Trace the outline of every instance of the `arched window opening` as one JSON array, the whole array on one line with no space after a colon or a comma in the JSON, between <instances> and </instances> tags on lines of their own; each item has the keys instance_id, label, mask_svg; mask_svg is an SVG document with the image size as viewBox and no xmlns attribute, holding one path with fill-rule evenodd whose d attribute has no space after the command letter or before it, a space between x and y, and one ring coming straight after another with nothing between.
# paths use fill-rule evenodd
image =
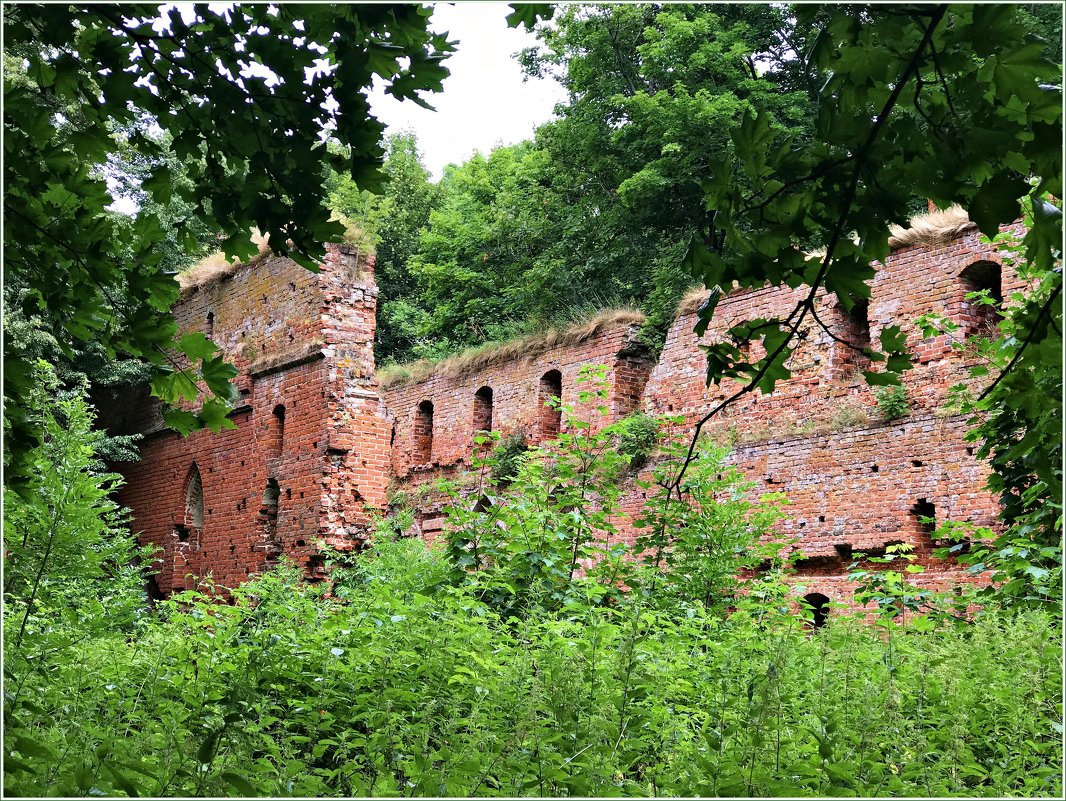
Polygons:
<instances>
[{"instance_id":1,"label":"arched window opening","mask_svg":"<svg viewBox=\"0 0 1066 801\"><path fill-rule=\"evenodd\" d=\"M195 462L190 468L186 483L185 506L183 525L189 529L202 529L204 524L204 503L202 478Z\"/></svg>"},{"instance_id":2,"label":"arched window opening","mask_svg":"<svg viewBox=\"0 0 1066 801\"><path fill-rule=\"evenodd\" d=\"M205 332L205 336L210 340L214 334L214 328L215 316L213 312L208 312L206 319Z\"/></svg>"},{"instance_id":3,"label":"arched window opening","mask_svg":"<svg viewBox=\"0 0 1066 801\"><path fill-rule=\"evenodd\" d=\"M967 304L964 309L962 322L967 336L984 332L995 326L1001 316L1003 300L1001 265L990 261L978 261L965 268L959 275L967 296Z\"/></svg>"},{"instance_id":4,"label":"arched window opening","mask_svg":"<svg viewBox=\"0 0 1066 801\"><path fill-rule=\"evenodd\" d=\"M560 405L562 394L562 377L559 370L551 370L544 374L540 380L538 396L538 432L541 440L553 439L560 433L562 415Z\"/></svg>"},{"instance_id":5,"label":"arched window opening","mask_svg":"<svg viewBox=\"0 0 1066 801\"><path fill-rule=\"evenodd\" d=\"M493 391L489 386L484 386L475 392L473 410L473 430L476 432L492 432L493 405Z\"/></svg>"},{"instance_id":6,"label":"arched window opening","mask_svg":"<svg viewBox=\"0 0 1066 801\"><path fill-rule=\"evenodd\" d=\"M275 564L281 552L281 544L277 534L278 516L280 501L280 488L276 478L270 478L265 489L258 516L258 525L262 535L266 562L268 566Z\"/></svg>"},{"instance_id":7,"label":"arched window opening","mask_svg":"<svg viewBox=\"0 0 1066 801\"><path fill-rule=\"evenodd\" d=\"M265 445L266 449L268 455L274 457L280 456L283 450L284 440L284 432L286 411L284 405L279 405L275 406L267 423L268 428Z\"/></svg>"},{"instance_id":8,"label":"arched window opening","mask_svg":"<svg viewBox=\"0 0 1066 801\"><path fill-rule=\"evenodd\" d=\"M414 458L416 464L427 464L431 462L432 456L433 430L433 419L434 409L432 401L426 400L419 404L416 412L414 428Z\"/></svg>"},{"instance_id":9,"label":"arched window opening","mask_svg":"<svg viewBox=\"0 0 1066 801\"><path fill-rule=\"evenodd\" d=\"M829 609L830 599L823 594L815 592L804 596L803 600L808 606L810 611L813 628L818 629L826 624L829 613Z\"/></svg>"}]
</instances>

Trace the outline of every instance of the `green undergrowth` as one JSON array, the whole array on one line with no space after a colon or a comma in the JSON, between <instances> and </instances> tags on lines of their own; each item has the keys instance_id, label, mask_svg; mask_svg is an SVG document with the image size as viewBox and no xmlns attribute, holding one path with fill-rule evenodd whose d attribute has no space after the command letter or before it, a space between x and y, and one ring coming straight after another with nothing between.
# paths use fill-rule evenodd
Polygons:
<instances>
[{"instance_id":1,"label":"green undergrowth","mask_svg":"<svg viewBox=\"0 0 1066 801\"><path fill-rule=\"evenodd\" d=\"M53 408L42 391L35 409L50 435L32 500L10 500L5 533L5 793L23 796L987 796L1061 795L1062 672L1060 604L986 605L967 617L908 586L909 569L892 570L895 553L880 558L888 570L857 574L857 589L880 609L874 621L836 608L817 630L778 546L757 544L781 514L781 497L758 497L718 450L701 450L675 488L684 444L645 438L657 453L638 542L632 547L614 535L612 513L619 503L618 476L629 472L632 456L616 447L625 427L598 431L570 414L558 441L515 455L505 488L493 481L494 448L481 448L479 503L471 504L470 487L440 486L449 498L447 535L435 549L399 536L386 520L368 550L356 556L333 554L330 584L310 584L288 563L233 590L226 604L215 593L186 591L148 610L138 583L118 566L133 554L120 514L102 490L115 481L94 462L89 416L76 396ZM594 372L581 403L601 397Z\"/></svg>"},{"instance_id":2,"label":"green undergrowth","mask_svg":"<svg viewBox=\"0 0 1066 801\"><path fill-rule=\"evenodd\" d=\"M642 601L615 608L575 604L553 613L503 620L467 588L429 589L447 568L442 558L415 541L382 542L333 600L286 569L239 588L233 607L190 595L163 604L158 619L135 640L116 634L81 644L46 674L32 676L8 725L17 727L17 768L8 765L8 791L28 795L140 794L145 795L385 796L576 795L826 796L1056 795L1059 791L1061 666L1053 620L1044 612L986 613L968 625L894 635L842 617L812 636L793 615L750 603L725 621L696 603L667 611Z\"/></svg>"}]
</instances>

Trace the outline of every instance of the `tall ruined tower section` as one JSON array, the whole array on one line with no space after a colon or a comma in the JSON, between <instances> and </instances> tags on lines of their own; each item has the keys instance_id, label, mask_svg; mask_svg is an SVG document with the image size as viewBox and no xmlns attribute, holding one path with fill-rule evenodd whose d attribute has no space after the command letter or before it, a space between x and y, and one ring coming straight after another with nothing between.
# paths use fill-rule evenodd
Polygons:
<instances>
[{"instance_id":1,"label":"tall ruined tower section","mask_svg":"<svg viewBox=\"0 0 1066 801\"><path fill-rule=\"evenodd\" d=\"M373 352L377 290L373 275L373 259L346 245L330 245L319 273L312 273L288 259L268 255L185 290L173 313L183 333L200 331L219 345L226 360L237 366L239 399L229 418L237 427L218 433L199 431L184 438L163 426L160 405L145 395L107 398L101 405L101 422L114 433L142 433L139 461L118 466L126 479L118 500L133 511L134 529L142 543L157 546L157 589L164 594L193 586L208 575L219 586L232 586L287 557L314 574L321 562L323 542L342 549L358 548L369 533L369 507L383 508L388 471L389 432L377 392Z\"/></svg>"}]
</instances>

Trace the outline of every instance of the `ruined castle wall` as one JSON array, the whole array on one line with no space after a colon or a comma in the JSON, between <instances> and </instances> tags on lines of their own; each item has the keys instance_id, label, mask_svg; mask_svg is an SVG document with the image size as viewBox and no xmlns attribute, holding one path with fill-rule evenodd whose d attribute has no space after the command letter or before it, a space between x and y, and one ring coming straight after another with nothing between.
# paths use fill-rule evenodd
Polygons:
<instances>
[{"instance_id":1,"label":"ruined castle wall","mask_svg":"<svg viewBox=\"0 0 1066 801\"><path fill-rule=\"evenodd\" d=\"M844 576L855 552L880 553L893 543L910 543L926 571L915 580L926 586L951 586L974 579L952 563L935 559L929 525L920 521L925 516L995 527L997 501L984 488L988 470L965 441L966 420L946 407L949 386L968 380L968 358L952 346L993 321L964 296L975 288L965 279L972 264L1000 264L999 287L1004 297L1023 286L998 253L973 231L947 243L897 248L876 271L869 305L850 313L824 290L815 297L815 312L836 338L825 332L810 315L802 325L800 341L788 363L792 374L769 393L746 394L705 426L706 435L733 448L730 460L755 482L754 494L783 493L789 504L774 536L797 541L801 581L837 600L852 594ZM397 426L392 465L402 485L413 486L445 467L463 468L472 448L475 391L490 384L500 413L496 428L535 431L537 377L556 364L565 363L567 376L588 364L607 363L623 342L604 339L558 354L552 353L528 362L511 362L459 377L434 376L422 382L383 393ZM637 360L627 378L628 387L644 387L641 396L611 410L610 420L638 408L652 414L681 417L674 430L680 436L690 436L696 422L742 386L734 378L706 387L706 359L699 346L724 341L729 328L751 320L787 316L806 291L771 287L734 293L721 300L706 334L695 336L698 302L682 309L671 328L659 361ZM878 348L880 334L890 325L900 326L913 355L913 368L903 374L910 410L901 420L886 421L861 370L882 368L839 340ZM621 538L632 543L639 532L633 527L649 490L632 480L624 488L616 524ZM434 405L434 436L430 458L419 454L418 406L428 401ZM937 314L962 326L957 333L925 337L915 318L925 314ZM419 512L432 526L420 532L431 540L439 523L434 496L423 493ZM752 361L764 355L758 342L749 345ZM616 358L611 378L616 382L625 369ZM632 478L647 481L654 463Z\"/></svg>"},{"instance_id":2,"label":"ruined castle wall","mask_svg":"<svg viewBox=\"0 0 1066 801\"><path fill-rule=\"evenodd\" d=\"M337 464L344 427L365 425L381 444L383 421L366 422L381 410L373 391L372 335L376 296L371 273L357 265L357 254L342 247L331 249L321 274L313 274L288 259L269 257L186 293L173 310L181 332L199 331L209 336L238 369L239 400L229 418L237 428L217 433L198 431L184 438L162 427L157 404L140 404L142 411L122 417L128 398L114 398L102 411L113 432L145 434L139 462L119 466L127 482L118 499L133 511L134 527L142 542L154 544L161 554L158 586L163 594L195 584L195 577L210 577L220 586L233 586L284 556L313 566L329 514L343 508L357 528L368 520L365 511L338 499L355 491L381 504L386 476L356 476L348 455ZM374 395L375 403L364 411L361 393Z\"/></svg>"},{"instance_id":3,"label":"ruined castle wall","mask_svg":"<svg viewBox=\"0 0 1066 801\"><path fill-rule=\"evenodd\" d=\"M913 354L913 368L902 375L911 411L902 420L886 421L877 407L876 388L867 385L859 370L877 368L808 322L804 340L788 363L794 373L770 394L751 393L706 424L706 435L734 448L729 460L756 483L754 494L783 492L789 502L777 532L810 558L799 563L802 580L835 600L853 592L843 579L853 551L879 552L891 543L908 542L930 570L916 581L929 586L973 580L951 564L932 558L933 543L919 517L931 514L938 520L968 521L981 526L994 526L998 507L995 498L984 489L988 469L964 439L968 425L946 405L950 386L968 380L968 359L951 346L988 323L987 314L964 297L972 289L963 278L965 269L978 262L1001 263L1001 255L971 232L954 241L932 246L917 244L895 250L877 270L865 323L874 344L887 325L899 325ZM679 315L670 330L662 356L647 382L643 402L649 413L681 415L680 432L691 432L695 423L741 385L732 379L707 388L700 345L722 340L725 330L744 321L787 314L801 296L800 291L769 288L723 298L705 336L695 336L696 312L692 308ZM815 310L837 335L850 341L863 333L829 295L819 293ZM958 333L924 338L915 318L932 312L963 326ZM1014 272L1003 265L1001 283L1004 296L1024 287ZM641 508L641 492L635 488L622 501L630 516ZM755 343L752 358L763 355Z\"/></svg>"},{"instance_id":4,"label":"ruined castle wall","mask_svg":"<svg viewBox=\"0 0 1066 801\"><path fill-rule=\"evenodd\" d=\"M543 403L549 389L544 377L557 371L562 404L573 408L577 418L590 421L594 431L636 409L650 365L635 342L637 325L628 324L608 328L581 342L558 347L528 359L516 359L463 372L439 371L422 381L383 387L382 395L393 425L392 468L398 478L417 482L421 476L435 476L440 468L468 465L474 449L474 436L485 427L483 388L491 389L491 429L505 435L520 431L531 446L553 437L554 426L565 425ZM593 402L579 403L579 391L591 387L578 382L583 367L604 366L609 395L606 415L595 411ZM425 428L429 403L432 407L432 434Z\"/></svg>"},{"instance_id":5,"label":"ruined castle wall","mask_svg":"<svg viewBox=\"0 0 1066 801\"><path fill-rule=\"evenodd\" d=\"M325 429L326 464L324 470L319 533L323 541L339 549L358 547L369 536L372 516L385 508L390 466L390 425L378 389L373 352L377 289L350 247L340 246L328 252L320 283L323 293L322 333L325 344L324 390L327 406Z\"/></svg>"},{"instance_id":6,"label":"ruined castle wall","mask_svg":"<svg viewBox=\"0 0 1066 801\"><path fill-rule=\"evenodd\" d=\"M387 508L389 486L416 490L417 533L432 541L442 524L439 500L423 490L440 475L458 476L469 469L477 432L522 433L530 446L554 438L566 426L544 400L556 394L595 430L635 411L680 417L674 433L690 436L694 424L742 385L732 378L707 388L703 345L722 341L730 327L755 319L787 316L804 291L768 287L723 297L706 334L695 336L698 301L681 308L656 362L638 342L638 322L621 316L576 335L545 338L538 346L450 360L420 380L378 386L372 349L377 291L368 261L350 246L329 246L321 273L310 273L289 260L269 256L185 294L174 311L182 331L204 331L239 370L232 430L181 437L164 428L158 406L141 395L111 398L101 417L112 433L145 433L139 462L120 466L128 482L118 499L133 510L135 531L160 550L159 589L165 593L194 584L196 575L230 587L286 555L316 573L323 543L357 549L369 534L373 514ZM897 248L876 271L869 305L848 312L821 291L813 309L837 339L807 317L788 365L792 372L770 394L747 394L705 426L706 435L733 448L730 458L755 484L755 493L783 493L790 503L776 533L803 552L799 580L833 599L851 598L844 574L854 552L879 552L894 542L910 543L927 571L917 581L928 586L950 586L973 579L952 563L933 559L934 541L922 515L995 526L996 501L983 487L988 471L964 440L966 421L945 406L949 386L967 379L967 358L951 346L994 322L993 316L964 297L992 274L1003 297L1023 286L998 253L972 232L942 244ZM837 340L874 344L889 324L902 328L915 366L903 375L911 409L901 420L886 421L860 370L880 368ZM632 543L653 461L623 487L618 533ZM579 374L595 364L602 366L609 396L604 413L579 400ZM958 333L925 337L914 319L932 312L960 324ZM760 344L750 344L751 361L762 356Z\"/></svg>"}]
</instances>

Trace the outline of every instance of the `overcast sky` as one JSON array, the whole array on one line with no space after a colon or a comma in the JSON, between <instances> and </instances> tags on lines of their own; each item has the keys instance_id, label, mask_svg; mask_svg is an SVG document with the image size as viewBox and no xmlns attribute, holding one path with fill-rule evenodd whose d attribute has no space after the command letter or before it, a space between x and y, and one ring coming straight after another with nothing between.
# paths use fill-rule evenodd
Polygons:
<instances>
[{"instance_id":1,"label":"overcast sky","mask_svg":"<svg viewBox=\"0 0 1066 801\"><path fill-rule=\"evenodd\" d=\"M416 133L425 164L435 178L439 178L445 165L465 161L477 150L485 154L499 144L513 144L531 136L535 127L551 118L554 104L565 99L565 92L555 80L531 79L523 83L521 69L512 54L536 43L536 37L523 28L509 29L505 18L511 10L506 3L463 2L454 4L436 3L430 25L436 31L449 33L449 40L458 40L457 51L445 62L452 74L443 83L444 92L422 94L437 111L429 111L409 101L398 101L378 87L369 96L374 114L387 125L390 133L410 129Z\"/></svg>"}]
</instances>

